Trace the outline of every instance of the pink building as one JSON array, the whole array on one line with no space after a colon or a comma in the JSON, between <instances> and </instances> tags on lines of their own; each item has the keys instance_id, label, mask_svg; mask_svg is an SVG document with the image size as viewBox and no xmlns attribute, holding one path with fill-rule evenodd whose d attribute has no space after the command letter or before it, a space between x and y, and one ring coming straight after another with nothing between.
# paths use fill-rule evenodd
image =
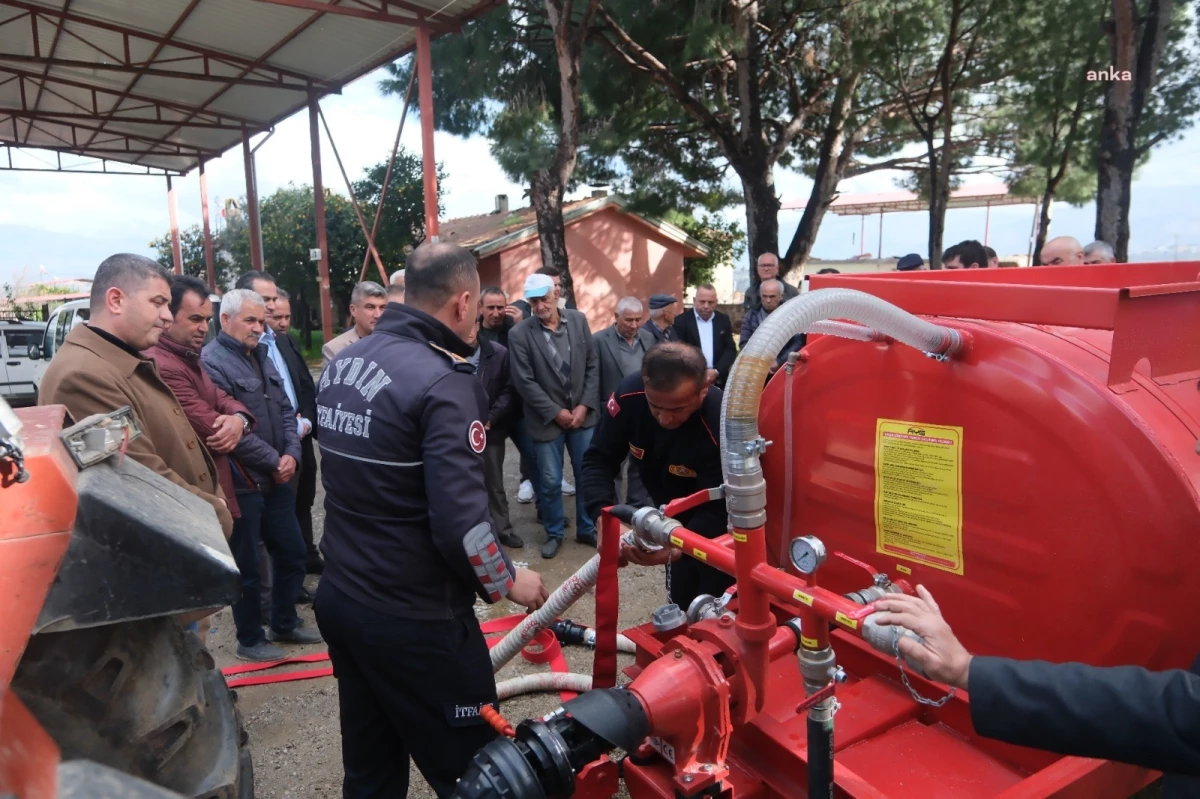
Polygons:
<instances>
[{"instance_id":1,"label":"pink building","mask_svg":"<svg viewBox=\"0 0 1200 799\"><path fill-rule=\"evenodd\" d=\"M616 196L599 196L564 204L564 220L568 255L578 309L586 314L594 332L611 324L618 299L632 294L646 303L649 296L660 292L684 298L683 259L707 256L707 247L673 225L628 211L623 200ZM472 251L478 259L482 286L499 285L513 299L521 298L524 279L542 265L542 261L534 211L531 207L508 212L506 195L497 197L497 212L441 222L440 240L456 243Z\"/></svg>"}]
</instances>

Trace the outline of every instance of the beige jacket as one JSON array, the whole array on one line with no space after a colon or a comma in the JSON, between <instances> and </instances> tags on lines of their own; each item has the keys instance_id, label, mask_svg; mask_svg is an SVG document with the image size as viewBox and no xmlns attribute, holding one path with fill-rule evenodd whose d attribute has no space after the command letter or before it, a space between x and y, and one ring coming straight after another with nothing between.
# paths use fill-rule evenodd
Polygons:
<instances>
[{"instance_id":1,"label":"beige jacket","mask_svg":"<svg viewBox=\"0 0 1200 799\"><path fill-rule=\"evenodd\" d=\"M199 440L176 397L160 376L155 362L143 356L135 356L107 340L86 325L80 325L70 332L46 369L39 391L39 405L62 404L77 422L93 414L108 413L127 405L131 407L143 430L143 435L130 443L127 452L130 457L208 502L214 507L226 538L232 534L233 519L223 500L214 461L203 442Z\"/></svg>"},{"instance_id":2,"label":"beige jacket","mask_svg":"<svg viewBox=\"0 0 1200 799\"><path fill-rule=\"evenodd\" d=\"M323 361L322 367L327 366L330 361L336 357L343 350L351 344L357 342L360 338L356 327L352 327L348 330L324 345L322 349Z\"/></svg>"}]
</instances>

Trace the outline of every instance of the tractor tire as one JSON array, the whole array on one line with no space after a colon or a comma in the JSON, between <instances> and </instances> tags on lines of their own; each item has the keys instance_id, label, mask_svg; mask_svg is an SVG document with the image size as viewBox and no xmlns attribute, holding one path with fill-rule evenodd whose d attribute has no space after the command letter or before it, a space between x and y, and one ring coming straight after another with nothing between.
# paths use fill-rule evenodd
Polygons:
<instances>
[{"instance_id":1,"label":"tractor tire","mask_svg":"<svg viewBox=\"0 0 1200 799\"><path fill-rule=\"evenodd\" d=\"M31 638L12 683L13 689L62 750L62 761L81 759L103 764L194 799L254 799L253 767L242 720L233 693L198 638L169 618L156 618L69 631L39 634Z\"/></svg>"}]
</instances>

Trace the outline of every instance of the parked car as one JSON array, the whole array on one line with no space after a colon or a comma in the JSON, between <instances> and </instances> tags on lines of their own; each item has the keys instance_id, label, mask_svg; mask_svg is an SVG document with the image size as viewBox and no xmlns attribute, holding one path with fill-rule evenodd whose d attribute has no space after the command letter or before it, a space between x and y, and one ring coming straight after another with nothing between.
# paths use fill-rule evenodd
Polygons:
<instances>
[{"instance_id":1,"label":"parked car","mask_svg":"<svg viewBox=\"0 0 1200 799\"><path fill-rule=\"evenodd\" d=\"M62 304L52 312L47 323L42 327L41 346L35 345L35 350L30 353L30 358L34 363L33 378L35 387L40 388L41 378L54 354L62 344L68 333L77 326L86 322L90 316L89 300L81 299Z\"/></svg>"},{"instance_id":2,"label":"parked car","mask_svg":"<svg viewBox=\"0 0 1200 799\"><path fill-rule=\"evenodd\" d=\"M19 320L0 321L0 395L12 406L35 404L37 396L35 373L38 362L30 354L38 355L39 345L44 333L44 325L39 322Z\"/></svg>"}]
</instances>

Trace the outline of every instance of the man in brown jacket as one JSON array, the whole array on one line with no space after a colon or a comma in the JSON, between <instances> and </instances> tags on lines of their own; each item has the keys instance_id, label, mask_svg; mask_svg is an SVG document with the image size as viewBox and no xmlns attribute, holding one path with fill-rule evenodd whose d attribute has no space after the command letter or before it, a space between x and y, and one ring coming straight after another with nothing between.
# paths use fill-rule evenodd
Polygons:
<instances>
[{"instance_id":1,"label":"man in brown jacket","mask_svg":"<svg viewBox=\"0 0 1200 799\"><path fill-rule=\"evenodd\" d=\"M90 293L90 324L77 326L64 341L45 372L39 394L40 405L63 404L76 421L93 414L108 413L128 404L142 427L143 435L129 444L128 456L212 504L227 539L232 532L233 521L219 486L216 467L204 443L198 439L174 394L161 378L153 361L140 354L154 345L172 320L169 307L171 294L168 276L157 263L140 255L118 254L106 259L97 270Z\"/></svg>"}]
</instances>

